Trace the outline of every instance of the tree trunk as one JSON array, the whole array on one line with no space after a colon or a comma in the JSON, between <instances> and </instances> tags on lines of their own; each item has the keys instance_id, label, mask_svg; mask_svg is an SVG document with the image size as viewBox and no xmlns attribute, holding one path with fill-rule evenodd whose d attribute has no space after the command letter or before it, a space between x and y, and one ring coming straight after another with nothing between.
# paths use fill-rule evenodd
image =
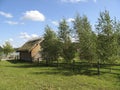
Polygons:
<instances>
[{"instance_id":1,"label":"tree trunk","mask_svg":"<svg viewBox=\"0 0 120 90\"><path fill-rule=\"evenodd\" d=\"M75 61L74 59L73 62L72 67L74 73L75 67L74 69Z\"/></svg>"},{"instance_id":2,"label":"tree trunk","mask_svg":"<svg viewBox=\"0 0 120 90\"><path fill-rule=\"evenodd\" d=\"M98 75L100 75L100 63L99 59L97 65Z\"/></svg>"}]
</instances>

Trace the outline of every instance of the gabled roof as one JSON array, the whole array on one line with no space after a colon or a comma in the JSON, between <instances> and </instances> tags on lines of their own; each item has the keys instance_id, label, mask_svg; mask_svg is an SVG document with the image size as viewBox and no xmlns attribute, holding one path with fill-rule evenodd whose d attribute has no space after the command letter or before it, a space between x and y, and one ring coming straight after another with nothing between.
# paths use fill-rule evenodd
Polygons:
<instances>
[{"instance_id":1,"label":"gabled roof","mask_svg":"<svg viewBox=\"0 0 120 90\"><path fill-rule=\"evenodd\" d=\"M21 47L17 50L18 52L21 51L29 51L29 52L37 45L41 43L43 39L42 38L38 38L40 39L31 40L27 42Z\"/></svg>"}]
</instances>

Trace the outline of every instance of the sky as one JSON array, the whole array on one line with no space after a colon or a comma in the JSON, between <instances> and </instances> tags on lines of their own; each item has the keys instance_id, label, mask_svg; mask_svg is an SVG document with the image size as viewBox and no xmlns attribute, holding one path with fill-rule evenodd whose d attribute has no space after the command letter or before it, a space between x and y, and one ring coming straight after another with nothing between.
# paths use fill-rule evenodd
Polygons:
<instances>
[{"instance_id":1,"label":"sky","mask_svg":"<svg viewBox=\"0 0 120 90\"><path fill-rule=\"evenodd\" d=\"M65 18L69 24L71 21L73 21L77 13L81 14L80 15L80 16L85 15L87 16L93 28L96 23L99 16L99 13L105 10L108 10L112 18L115 17L118 19L116 20L120 20L120 12L119 8L120 4L120 0L0 0L0 46L1 46L7 41L9 41L13 46L14 47L19 47L21 46L27 41L34 38L42 37L45 31L44 30L45 26L48 25L56 32L57 32L58 28L57 28L59 23L61 19Z\"/></svg>"}]
</instances>

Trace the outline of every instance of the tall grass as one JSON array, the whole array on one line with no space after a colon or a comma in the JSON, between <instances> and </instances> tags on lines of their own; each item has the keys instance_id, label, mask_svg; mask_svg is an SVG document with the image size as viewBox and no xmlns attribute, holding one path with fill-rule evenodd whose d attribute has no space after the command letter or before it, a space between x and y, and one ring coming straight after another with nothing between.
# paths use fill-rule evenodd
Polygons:
<instances>
[{"instance_id":1,"label":"tall grass","mask_svg":"<svg viewBox=\"0 0 120 90\"><path fill-rule=\"evenodd\" d=\"M101 71L101 75L99 77L97 74L93 74L96 72L96 68L83 69L79 69L74 71L70 69L66 69L59 67L48 67L41 65L37 65L30 63L19 62L15 62L1 61L0 64L0 90L120 90L120 66L112 66L112 71L110 72L108 68L110 67L100 69L102 70ZM92 74L87 74L90 73Z\"/></svg>"}]
</instances>

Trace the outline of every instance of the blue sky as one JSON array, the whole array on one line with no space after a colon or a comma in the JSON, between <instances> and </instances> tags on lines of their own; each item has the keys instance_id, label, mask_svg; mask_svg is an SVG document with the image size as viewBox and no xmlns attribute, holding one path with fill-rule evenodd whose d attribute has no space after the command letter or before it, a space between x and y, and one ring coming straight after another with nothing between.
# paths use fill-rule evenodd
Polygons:
<instances>
[{"instance_id":1,"label":"blue sky","mask_svg":"<svg viewBox=\"0 0 120 90\"><path fill-rule=\"evenodd\" d=\"M66 20L67 20L69 24L71 20L72 21L76 14L77 13L79 13L81 15L86 14L92 26L97 22L97 19L99 16L100 11L109 10L111 17L115 17L114 16L119 20L120 20L120 9L119 11L120 0L0 0L0 41L0 45L3 45L5 41L9 41L14 47L18 47L25 43L27 40L38 37L42 37L42 36L44 33L44 28L47 24L52 27L56 32L58 23L62 18L66 18Z\"/></svg>"}]
</instances>

